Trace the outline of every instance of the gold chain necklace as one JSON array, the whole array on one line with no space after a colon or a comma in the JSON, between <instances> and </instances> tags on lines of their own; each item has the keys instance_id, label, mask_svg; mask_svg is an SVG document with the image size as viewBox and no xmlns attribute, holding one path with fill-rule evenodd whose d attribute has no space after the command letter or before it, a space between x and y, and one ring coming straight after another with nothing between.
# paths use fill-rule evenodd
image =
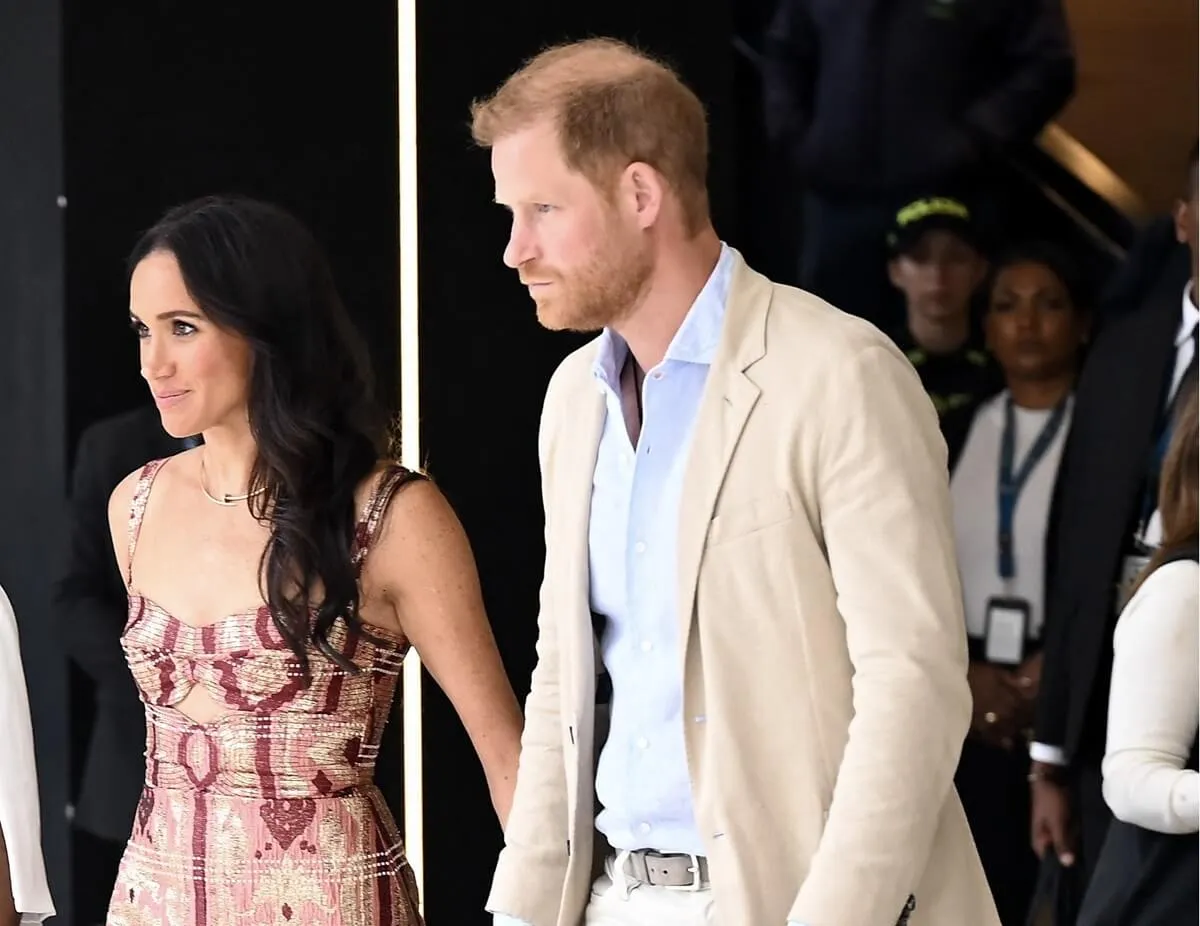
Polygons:
<instances>
[{"instance_id":1,"label":"gold chain necklace","mask_svg":"<svg viewBox=\"0 0 1200 926\"><path fill-rule=\"evenodd\" d=\"M206 486L206 471L204 459L202 454L200 464L201 469L200 480L201 489L206 497L215 504L230 507L263 493L267 487L264 486L246 494L224 494L219 498L213 495Z\"/></svg>"}]
</instances>

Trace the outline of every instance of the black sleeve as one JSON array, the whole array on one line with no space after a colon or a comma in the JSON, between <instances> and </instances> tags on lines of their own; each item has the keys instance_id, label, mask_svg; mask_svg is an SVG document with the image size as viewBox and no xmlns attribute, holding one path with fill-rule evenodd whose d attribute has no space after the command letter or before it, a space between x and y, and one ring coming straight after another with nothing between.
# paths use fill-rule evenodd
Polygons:
<instances>
[{"instance_id":1,"label":"black sleeve","mask_svg":"<svg viewBox=\"0 0 1200 926\"><path fill-rule=\"evenodd\" d=\"M1059 112L1075 90L1075 60L1061 0L1013 0L1011 13L1001 40L1003 44L1004 78L966 111L965 121L972 136L986 146L1004 147L1029 141Z\"/></svg>"},{"instance_id":2,"label":"black sleeve","mask_svg":"<svg viewBox=\"0 0 1200 926\"><path fill-rule=\"evenodd\" d=\"M103 432L87 431L81 439L74 470L69 508L69 533L66 559L62 573L54 588L54 611L59 638L69 657L77 663L98 683L125 682L130 676L119 640L128 614L127 594L113 550L108 517L108 501L115 484L105 466L107 455Z\"/></svg>"},{"instance_id":3,"label":"black sleeve","mask_svg":"<svg viewBox=\"0 0 1200 926\"><path fill-rule=\"evenodd\" d=\"M768 135L774 141L794 146L802 141L812 118L813 93L818 61L817 33L806 8L805 0L782 0L768 26L764 42L763 71L764 114Z\"/></svg>"},{"instance_id":4,"label":"black sleeve","mask_svg":"<svg viewBox=\"0 0 1200 926\"><path fill-rule=\"evenodd\" d=\"M1077 478L1087 457L1086 424L1091 403L1089 381L1093 372L1086 365L1077 388L1073 415L1051 500L1047 529L1045 579L1045 611L1042 677L1035 712L1034 741L1059 748L1065 745L1070 707L1072 640L1078 638L1073 628L1077 613L1075 587L1068 568L1070 549L1065 546L1075 542L1068 527L1080 515L1073 498L1078 492Z\"/></svg>"}]
</instances>

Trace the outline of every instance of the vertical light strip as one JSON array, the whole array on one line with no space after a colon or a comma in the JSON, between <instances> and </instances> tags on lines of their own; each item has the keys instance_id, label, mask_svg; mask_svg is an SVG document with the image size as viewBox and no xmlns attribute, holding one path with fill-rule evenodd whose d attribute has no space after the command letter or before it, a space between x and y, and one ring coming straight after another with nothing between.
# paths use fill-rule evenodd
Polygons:
<instances>
[{"instance_id":1,"label":"vertical light strip","mask_svg":"<svg viewBox=\"0 0 1200 926\"><path fill-rule=\"evenodd\" d=\"M401 463L414 471L421 467L419 390L417 136L417 95L416 0L398 0L399 252L399 338ZM407 857L415 875L424 910L422 681L421 661L417 652L411 649L403 662L404 834Z\"/></svg>"}]
</instances>

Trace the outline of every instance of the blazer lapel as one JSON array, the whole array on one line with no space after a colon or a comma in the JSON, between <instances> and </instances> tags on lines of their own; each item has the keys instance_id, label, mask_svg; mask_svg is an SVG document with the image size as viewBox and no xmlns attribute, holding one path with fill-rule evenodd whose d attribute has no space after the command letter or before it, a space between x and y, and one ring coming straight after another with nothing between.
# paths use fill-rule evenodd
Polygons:
<instances>
[{"instance_id":1,"label":"blazer lapel","mask_svg":"<svg viewBox=\"0 0 1200 926\"><path fill-rule=\"evenodd\" d=\"M573 411L570 425L564 432L556 466L557 486L552 504L564 521L554 536L565 546L556 568L561 568L561 591L565 624L560 624L561 656L569 661L569 677L575 681L575 704L585 704L593 696L595 679L595 639L590 618L588 537L593 478L605 415L604 398L591 379L581 385L578 397L569 404Z\"/></svg>"},{"instance_id":2,"label":"blazer lapel","mask_svg":"<svg viewBox=\"0 0 1200 926\"><path fill-rule=\"evenodd\" d=\"M710 521L732 456L751 412L760 395L760 388L745 374L749 367L765 354L765 324L771 296L771 283L751 269L738 257L729 293L724 326L699 408L685 473L679 523L677 588L681 636L681 657L686 658L699 573Z\"/></svg>"},{"instance_id":3,"label":"blazer lapel","mask_svg":"<svg viewBox=\"0 0 1200 926\"><path fill-rule=\"evenodd\" d=\"M1117 376L1110 381L1115 388L1107 405L1106 427L1115 438L1105 450L1111 454L1112 478L1111 486L1129 486L1121 495L1127 496L1136 491L1144 476L1148 453L1161 417L1168 387L1175 363L1174 336L1179 326L1184 283L1166 278L1138 311L1146 313L1138 326L1130 326L1122 351L1125 363L1138 364L1139 373L1136 377ZM1127 516L1119 505L1111 507L1115 512Z\"/></svg>"}]
</instances>

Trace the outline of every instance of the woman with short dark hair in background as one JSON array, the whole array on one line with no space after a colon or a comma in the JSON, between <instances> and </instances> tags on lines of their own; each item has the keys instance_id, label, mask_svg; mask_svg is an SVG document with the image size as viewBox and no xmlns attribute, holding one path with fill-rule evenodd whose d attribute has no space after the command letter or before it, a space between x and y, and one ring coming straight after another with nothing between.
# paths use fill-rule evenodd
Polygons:
<instances>
[{"instance_id":1,"label":"woman with short dark hair in background","mask_svg":"<svg viewBox=\"0 0 1200 926\"><path fill-rule=\"evenodd\" d=\"M1088 295L1072 264L1051 245L1030 242L1004 254L994 263L983 290L986 343L1004 373L1006 389L958 423L951 417L944 422L952 450L956 431L962 435L951 476L951 493L971 660L969 674L974 706L972 726L955 779L1004 926L1023 925L1037 879L1038 863L1029 846L1028 731L1040 678L1047 535L1059 464L1071 419L1073 390L1090 322Z\"/></svg>"},{"instance_id":2,"label":"woman with short dark hair in background","mask_svg":"<svg viewBox=\"0 0 1200 926\"><path fill-rule=\"evenodd\" d=\"M1200 727L1200 638L1200 432L1194 383L1180 387L1193 389L1179 416L1164 460L1158 503L1164 537L1120 616L1114 635L1114 658L1109 703L1106 748L1102 766L1104 798L1114 816L1078 921L1079 926L1167 926L1196 922L1200 906L1200 857L1197 834L1200 830L1200 775L1197 760L1197 738Z\"/></svg>"}]
</instances>

